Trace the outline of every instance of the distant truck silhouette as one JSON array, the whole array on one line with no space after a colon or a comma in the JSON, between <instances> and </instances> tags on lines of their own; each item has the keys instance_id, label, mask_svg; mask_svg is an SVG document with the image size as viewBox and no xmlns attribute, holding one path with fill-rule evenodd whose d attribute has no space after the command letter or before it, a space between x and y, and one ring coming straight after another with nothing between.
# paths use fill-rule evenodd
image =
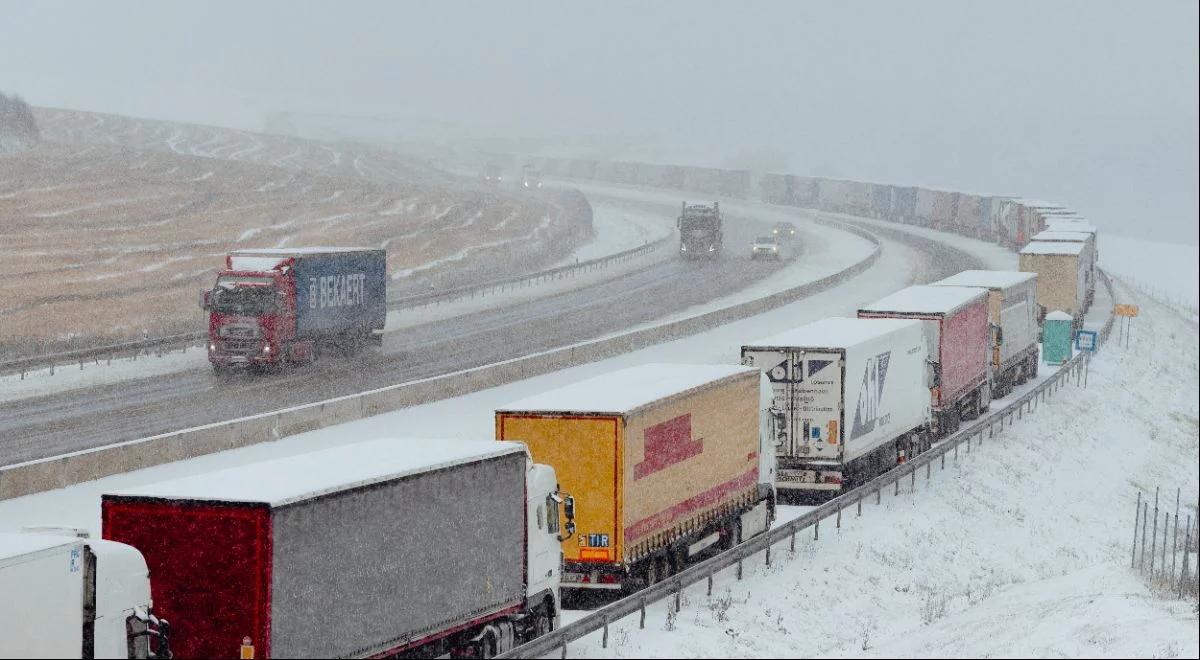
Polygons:
<instances>
[{"instance_id":1,"label":"distant truck silhouette","mask_svg":"<svg viewBox=\"0 0 1200 660\"><path fill-rule=\"evenodd\" d=\"M704 258L715 258L721 253L723 244L722 215L717 201L710 205L698 204L689 205L685 200L681 205L681 213L677 220L677 227L680 233L680 256L685 259Z\"/></svg>"}]
</instances>

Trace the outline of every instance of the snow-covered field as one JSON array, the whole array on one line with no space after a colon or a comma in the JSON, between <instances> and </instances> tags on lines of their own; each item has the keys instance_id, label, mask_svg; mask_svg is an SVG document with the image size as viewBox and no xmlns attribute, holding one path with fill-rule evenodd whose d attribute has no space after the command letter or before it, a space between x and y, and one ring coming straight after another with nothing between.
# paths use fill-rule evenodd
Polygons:
<instances>
[{"instance_id":1,"label":"snow-covered field","mask_svg":"<svg viewBox=\"0 0 1200 660\"><path fill-rule=\"evenodd\" d=\"M1104 233L1098 237L1098 248L1101 266L1110 273L1121 276L1141 293L1151 296L1174 307L1189 310L1194 317L1200 298L1200 246L1187 244L1169 243Z\"/></svg>"}]
</instances>

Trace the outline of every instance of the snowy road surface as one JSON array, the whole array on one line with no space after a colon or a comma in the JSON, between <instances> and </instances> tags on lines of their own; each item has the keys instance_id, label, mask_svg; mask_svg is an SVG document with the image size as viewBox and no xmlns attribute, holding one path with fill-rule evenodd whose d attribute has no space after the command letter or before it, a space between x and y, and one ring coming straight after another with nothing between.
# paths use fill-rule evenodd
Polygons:
<instances>
[{"instance_id":1,"label":"snowy road surface","mask_svg":"<svg viewBox=\"0 0 1200 660\"><path fill-rule=\"evenodd\" d=\"M381 437L425 437L455 439L494 438L494 409L519 398L596 374L651 361L737 364L741 342L831 315L852 315L858 306L911 283L941 276L942 264L928 264L925 256L899 243L887 242L881 258L869 269L840 286L753 317L723 325L709 331L601 361L516 382L466 395L260 444L114 476L66 488L0 502L0 529L11 529L52 519L57 524L66 524L99 530L99 494L111 490L285 455L289 455L361 439ZM984 255L990 246L976 241L973 253L981 266L994 266Z\"/></svg>"},{"instance_id":2,"label":"snowy road surface","mask_svg":"<svg viewBox=\"0 0 1200 660\"><path fill-rule=\"evenodd\" d=\"M383 353L329 361L277 375L258 377L243 374L221 381L206 366L179 373L0 404L0 456L9 464L254 414L491 363L613 333L740 290L785 266L768 262L752 262L731 247L747 244L768 225L755 214L730 213L726 237L730 252L714 263L665 260L646 268L575 290L408 328L386 335ZM803 224L801 259L810 253L828 255L843 268L861 259L863 239L845 232ZM658 198L640 197L634 201L641 207L673 218L676 194L660 193Z\"/></svg>"}]
</instances>

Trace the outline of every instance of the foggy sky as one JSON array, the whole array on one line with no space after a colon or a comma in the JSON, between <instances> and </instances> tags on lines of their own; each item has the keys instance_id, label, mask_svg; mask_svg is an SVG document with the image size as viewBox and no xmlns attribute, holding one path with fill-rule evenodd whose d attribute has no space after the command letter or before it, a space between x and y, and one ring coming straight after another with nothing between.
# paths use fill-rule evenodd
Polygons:
<instances>
[{"instance_id":1,"label":"foggy sky","mask_svg":"<svg viewBox=\"0 0 1200 660\"><path fill-rule=\"evenodd\" d=\"M19 93L31 103L260 129L267 114L284 110L442 120L500 134L636 137L656 144L658 151L724 164L771 167L799 173L931 185L985 193L1016 194L1067 202L1108 231L1168 240L1197 242L1198 30L1197 2L793 2L499 3L128 3L105 3L0 2L0 90Z\"/></svg>"}]
</instances>

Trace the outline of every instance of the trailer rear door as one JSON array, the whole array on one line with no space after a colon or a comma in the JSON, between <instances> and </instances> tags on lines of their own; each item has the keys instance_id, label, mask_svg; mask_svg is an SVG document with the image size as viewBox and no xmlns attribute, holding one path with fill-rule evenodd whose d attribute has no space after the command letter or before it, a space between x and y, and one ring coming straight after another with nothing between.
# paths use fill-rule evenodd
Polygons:
<instances>
[{"instance_id":1,"label":"trailer rear door","mask_svg":"<svg viewBox=\"0 0 1200 660\"><path fill-rule=\"evenodd\" d=\"M497 413L497 435L499 440L514 440L526 443L535 462L554 466L562 490L574 496L577 502L576 513L577 535L563 542L564 560L569 561L607 563L621 559L619 493L621 489L621 448L622 418L614 416L549 415Z\"/></svg>"}]
</instances>

